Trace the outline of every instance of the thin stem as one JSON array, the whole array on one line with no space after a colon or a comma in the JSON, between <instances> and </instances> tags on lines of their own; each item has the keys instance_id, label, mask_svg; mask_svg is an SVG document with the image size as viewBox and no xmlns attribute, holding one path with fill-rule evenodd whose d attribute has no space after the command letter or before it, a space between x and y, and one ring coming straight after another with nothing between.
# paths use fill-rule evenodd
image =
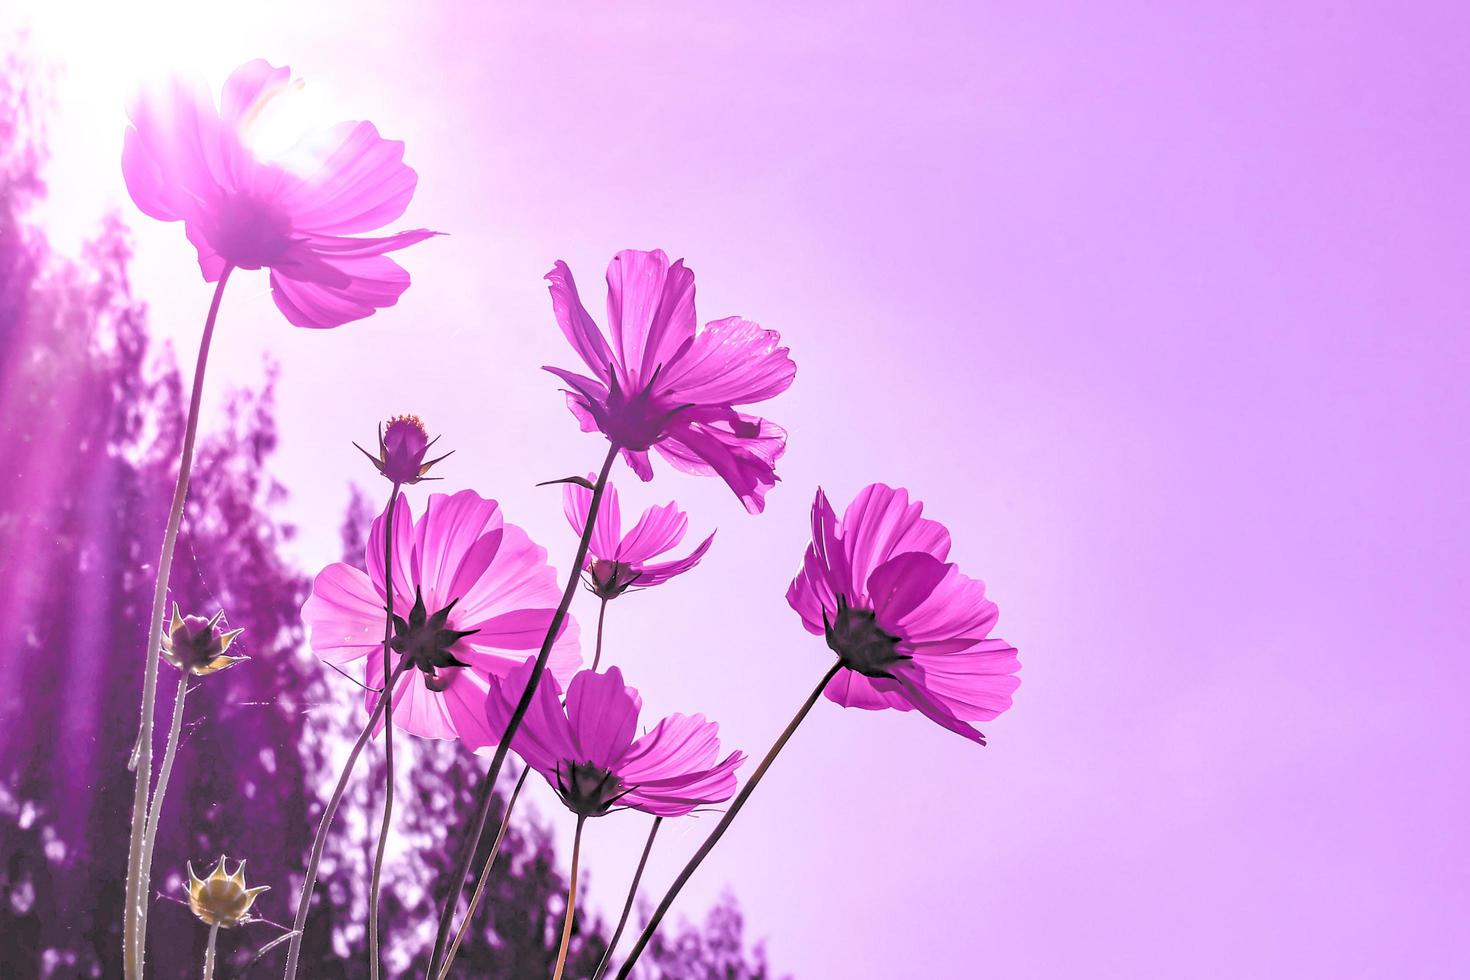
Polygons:
<instances>
[{"instance_id":1,"label":"thin stem","mask_svg":"<svg viewBox=\"0 0 1470 980\"><path fill-rule=\"evenodd\" d=\"M527 766L522 771L516 783L505 809L500 827L484 865L468 908L446 956L438 977L443 980L448 977L448 972L466 935L480 903L503 840L506 835L516 802L530 770Z\"/></svg>"},{"instance_id":2,"label":"thin stem","mask_svg":"<svg viewBox=\"0 0 1470 980\"><path fill-rule=\"evenodd\" d=\"M200 340L176 483L157 568L144 671L139 733L128 764L135 776L123 925L123 957L126 980L142 980L148 905L142 865L152 770L152 742L158 666L169 577L191 473L208 353L226 283L233 268L226 264L217 283Z\"/></svg>"},{"instance_id":3,"label":"thin stem","mask_svg":"<svg viewBox=\"0 0 1470 980\"><path fill-rule=\"evenodd\" d=\"M617 980L626 980L638 958L646 947L677 896L694 872L718 842L740 811L774 760L819 698L827 685L843 666L839 659L828 670L768 752L722 818L677 877L657 907L641 934L637 943L617 974Z\"/></svg>"},{"instance_id":4,"label":"thin stem","mask_svg":"<svg viewBox=\"0 0 1470 980\"><path fill-rule=\"evenodd\" d=\"M577 819L571 863L567 904L559 951L552 980L561 980L563 975L571 938L578 887L579 861L582 833L586 817L579 815Z\"/></svg>"},{"instance_id":5,"label":"thin stem","mask_svg":"<svg viewBox=\"0 0 1470 980\"><path fill-rule=\"evenodd\" d=\"M216 954L216 943L219 926L216 922L210 928L206 948L203 969L203 980L213 980Z\"/></svg>"},{"instance_id":6,"label":"thin stem","mask_svg":"<svg viewBox=\"0 0 1470 980\"><path fill-rule=\"evenodd\" d=\"M170 779L179 743L186 698L191 675L186 671L181 670L165 752L156 785L151 800L147 817L141 864L141 894L147 895L151 876L151 865L166 788ZM146 908L143 927L146 931Z\"/></svg>"},{"instance_id":7,"label":"thin stem","mask_svg":"<svg viewBox=\"0 0 1470 980\"><path fill-rule=\"evenodd\" d=\"M411 662L403 657L393 672L388 685L389 689L379 700L358 738L354 744L318 826L313 842L293 925L294 935L288 948L288 957L285 976L287 980L295 980L304 930L321 856L327 834L343 795L349 778L365 744L370 737L385 709L385 705L391 698L391 689Z\"/></svg>"},{"instance_id":8,"label":"thin stem","mask_svg":"<svg viewBox=\"0 0 1470 980\"><path fill-rule=\"evenodd\" d=\"M602 652L604 620L608 602L607 598L602 598L599 609L596 633L596 640L594 661L591 668L593 672L597 670Z\"/></svg>"},{"instance_id":9,"label":"thin stem","mask_svg":"<svg viewBox=\"0 0 1470 980\"><path fill-rule=\"evenodd\" d=\"M596 980L602 977L610 964L612 956L627 923L643 873L654 843L655 838L663 820L661 816L655 818L631 883L629 891L617 925L604 954L592 976Z\"/></svg>"},{"instance_id":10,"label":"thin stem","mask_svg":"<svg viewBox=\"0 0 1470 980\"><path fill-rule=\"evenodd\" d=\"M456 870L450 879L426 976L437 976L437 966L448 941L458 898L462 894L474 855L485 828L494 788L514 736L530 706L551 651L574 595L589 548L598 510L612 466L619 451L617 444L611 444L594 487L588 517L559 606L553 616L526 686L498 745L480 790L477 816L461 850Z\"/></svg>"},{"instance_id":11,"label":"thin stem","mask_svg":"<svg viewBox=\"0 0 1470 980\"><path fill-rule=\"evenodd\" d=\"M394 481L386 510L385 527L384 563L387 599L383 648L384 702L386 702L385 718L385 803L370 884L368 937L371 979L377 980L380 974L379 951L379 903L381 874L394 801L393 716L390 656L393 627L393 603L394 597L392 535L395 511L401 485Z\"/></svg>"}]
</instances>

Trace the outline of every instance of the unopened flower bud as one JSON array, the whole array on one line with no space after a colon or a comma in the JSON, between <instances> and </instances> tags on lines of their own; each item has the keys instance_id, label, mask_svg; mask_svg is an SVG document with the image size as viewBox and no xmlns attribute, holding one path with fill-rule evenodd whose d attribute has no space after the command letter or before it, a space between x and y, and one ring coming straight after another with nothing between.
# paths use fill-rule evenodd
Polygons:
<instances>
[{"instance_id":1,"label":"unopened flower bud","mask_svg":"<svg viewBox=\"0 0 1470 980\"><path fill-rule=\"evenodd\" d=\"M234 874L225 874L225 857L221 856L218 863L207 878L201 879L196 876L191 864L186 864L189 879L187 890L189 906L194 915L207 925L231 928L250 920L249 911L255 899L260 893L269 890L269 886L247 887L243 874L244 860L240 861Z\"/></svg>"},{"instance_id":2,"label":"unopened flower bud","mask_svg":"<svg viewBox=\"0 0 1470 980\"><path fill-rule=\"evenodd\" d=\"M426 462L424 458L428 449L438 440L428 438L425 426L419 416L403 415L390 419L385 429L380 425L379 440L379 452L376 457L357 446L372 463L381 475L395 484L410 485L426 479L438 479L426 476L431 467L453 453L448 453Z\"/></svg>"},{"instance_id":3,"label":"unopened flower bud","mask_svg":"<svg viewBox=\"0 0 1470 980\"><path fill-rule=\"evenodd\" d=\"M234 640L242 633L243 629L224 631L218 627L223 615L222 610L209 619L199 616L182 616L176 602L167 634L162 641L162 655L172 666L197 676L205 676L227 668L249 658L228 655L227 651Z\"/></svg>"}]
</instances>

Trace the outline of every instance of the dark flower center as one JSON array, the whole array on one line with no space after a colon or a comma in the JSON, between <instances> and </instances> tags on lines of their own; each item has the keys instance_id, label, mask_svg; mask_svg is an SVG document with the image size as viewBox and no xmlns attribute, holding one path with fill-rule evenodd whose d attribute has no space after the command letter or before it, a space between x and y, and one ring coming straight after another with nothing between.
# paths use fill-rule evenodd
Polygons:
<instances>
[{"instance_id":1,"label":"dark flower center","mask_svg":"<svg viewBox=\"0 0 1470 980\"><path fill-rule=\"evenodd\" d=\"M588 763L564 763L556 769L558 793L570 810L582 816L599 816L608 812L612 807L627 791L621 779L605 768Z\"/></svg>"},{"instance_id":2,"label":"dark flower center","mask_svg":"<svg viewBox=\"0 0 1470 980\"><path fill-rule=\"evenodd\" d=\"M635 451L645 451L668 435L667 430L674 417L689 406L669 403L654 394L658 376L664 365L659 365L639 390L631 393L623 391L615 372L610 382L604 431L613 442L623 448Z\"/></svg>"},{"instance_id":3,"label":"dark flower center","mask_svg":"<svg viewBox=\"0 0 1470 980\"><path fill-rule=\"evenodd\" d=\"M848 668L870 677L892 677L889 668L894 664L911 658L907 655L899 653L897 648L901 638L886 632L877 624L874 610L851 607L845 595L838 594L837 599L837 612L835 617L829 617L824 608L823 614L827 643Z\"/></svg>"},{"instance_id":4,"label":"dark flower center","mask_svg":"<svg viewBox=\"0 0 1470 980\"><path fill-rule=\"evenodd\" d=\"M289 218L274 208L248 195L234 194L224 199L212 213L205 229L208 241L222 257L233 265L246 269L256 269L272 265L281 259L291 244L291 224Z\"/></svg>"},{"instance_id":5,"label":"dark flower center","mask_svg":"<svg viewBox=\"0 0 1470 980\"><path fill-rule=\"evenodd\" d=\"M615 598L622 594L637 581L640 573L627 563L605 559L599 559L593 562L589 570L589 586L592 592L600 598L606 600Z\"/></svg>"},{"instance_id":6,"label":"dark flower center","mask_svg":"<svg viewBox=\"0 0 1470 980\"><path fill-rule=\"evenodd\" d=\"M416 600L406 620L395 614L393 618L394 636L390 646L410 664L423 672L425 686L434 691L442 691L448 684L449 676L440 676L440 670L470 666L453 655L452 648L460 639L478 632L474 630L463 631L448 628L448 617L458 598L430 616L427 612L420 589L416 588Z\"/></svg>"}]
</instances>

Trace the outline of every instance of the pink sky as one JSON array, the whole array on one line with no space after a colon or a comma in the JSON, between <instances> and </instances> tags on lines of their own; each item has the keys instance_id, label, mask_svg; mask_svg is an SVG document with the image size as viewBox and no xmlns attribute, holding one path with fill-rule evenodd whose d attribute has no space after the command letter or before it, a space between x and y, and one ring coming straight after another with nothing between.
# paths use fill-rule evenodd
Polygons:
<instances>
[{"instance_id":1,"label":"pink sky","mask_svg":"<svg viewBox=\"0 0 1470 980\"><path fill-rule=\"evenodd\" d=\"M829 661L783 601L817 484L842 501L875 479L907 486L954 530L956 561L987 581L1025 666L1016 703L982 750L916 717L818 707L679 905L694 914L730 885L778 967L803 977L1441 977L1470 975L1470 777L1466 767L1470 553L1467 297L1470 262L1470 15L1463 6L1250 3L1166 12L1151 4L741 5L424 5L232 5L226 18L188 4L159 22L124 19L86 32L42 4L36 37L62 60L50 220L63 242L114 205L137 227L136 289L152 303L154 327L191 351L209 295L178 227L151 224L127 206L117 165L131 52L202 68L214 83L251 56L289 64L342 109L405 141L421 187L405 222L452 233L403 254L416 282L397 308L335 332L293 330L273 310L262 273L231 284L211 365L212 391L258 380L264 353L281 362L282 478L306 569L333 559L348 480L374 487L353 447L387 413L416 411L456 449L439 488L491 494L565 566L574 545L556 492L530 485L595 465L600 443L578 433L542 363L572 364L540 277L563 257L597 311L605 262L620 247L664 248L696 269L702 320L739 313L781 331L800 367L794 387L762 410L792 437L766 515L749 518L724 485L661 472L650 488L619 469L626 508L676 498L691 511L691 533L722 529L699 571L612 607L608 645L653 712L699 709L721 720L729 744L762 753ZM647 823L628 813L588 828L593 905L619 902ZM711 824L706 818L663 834L647 880L660 890ZM572 826L545 791L538 810Z\"/></svg>"}]
</instances>

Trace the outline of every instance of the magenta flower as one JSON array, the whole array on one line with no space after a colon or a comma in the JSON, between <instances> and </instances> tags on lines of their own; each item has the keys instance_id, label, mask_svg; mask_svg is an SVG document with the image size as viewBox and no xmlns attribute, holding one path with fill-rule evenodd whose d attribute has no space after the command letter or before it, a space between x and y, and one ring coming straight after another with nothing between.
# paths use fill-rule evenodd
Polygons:
<instances>
[{"instance_id":1,"label":"magenta flower","mask_svg":"<svg viewBox=\"0 0 1470 980\"><path fill-rule=\"evenodd\" d=\"M546 562L546 553L519 528L505 522L497 503L468 490L452 495L430 495L425 515L414 525L406 496L397 501L393 528L395 608L394 629L392 671L405 656L411 663L394 688L394 723L423 738L458 738L477 746L495 742L504 731L486 729L483 704L490 680L519 666L522 651L540 648L560 597L556 573ZM303 610L311 650L325 662L341 668L366 658L366 682L381 686L384 673L382 650L386 597L384 569L384 518L380 515L373 525L366 549L367 573L343 562L330 565L317 576ZM568 616L548 661L553 674L568 679L581 663L576 623ZM367 710L375 708L378 694L368 693Z\"/></svg>"},{"instance_id":2,"label":"magenta flower","mask_svg":"<svg viewBox=\"0 0 1470 980\"><path fill-rule=\"evenodd\" d=\"M697 807L727 801L736 789L735 771L744 761L743 753L735 751L719 761L718 725L698 715L675 714L661 720L652 730L635 739L642 699L634 688L625 686L619 668L613 667L602 673L582 669L572 679L563 705L557 678L544 674L525 718L511 744L527 765L541 773L557 791L568 808L580 816L599 816L620 805L663 817L685 815ZM532 657L508 675L492 679L485 707L488 731L503 732L535 665Z\"/></svg>"},{"instance_id":3,"label":"magenta flower","mask_svg":"<svg viewBox=\"0 0 1470 980\"><path fill-rule=\"evenodd\" d=\"M290 71L255 59L236 69L226 82L218 109L202 81L182 78L131 105L124 144L123 173L132 199L145 214L163 221L183 221L206 281L217 282L229 268L269 269L273 300L293 325L315 328L336 327L394 304L410 282L407 272L385 254L437 234L420 229L377 238L346 237L378 229L402 215L414 193L418 175L403 163L403 143L382 139L371 122L346 122L304 134L275 160L256 150L260 130L277 117L303 83L291 79Z\"/></svg>"},{"instance_id":4,"label":"magenta flower","mask_svg":"<svg viewBox=\"0 0 1470 980\"><path fill-rule=\"evenodd\" d=\"M773 467L785 448L786 432L766 419L737 412L735 407L765 401L788 388L796 371L777 333L736 316L712 322L696 335L693 274L680 260L670 265L664 252L626 250L616 255L608 267L608 316L615 351L583 307L569 268L559 260L548 276L555 315L565 335L592 373L591 377L558 368L546 367L570 386L567 403L585 431L602 431L644 482L653 477L647 451L653 447L680 471L722 477L751 512L763 510L765 493L778 481Z\"/></svg>"},{"instance_id":5,"label":"magenta flower","mask_svg":"<svg viewBox=\"0 0 1470 980\"><path fill-rule=\"evenodd\" d=\"M618 494L615 486L609 481L599 507L585 568L591 590L601 599L614 599L632 587L645 588L663 583L697 565L713 543L713 532L683 559L657 563L650 561L679 545L687 531L687 515L673 503L647 508L627 535L622 534ZM567 483L563 493L564 514L579 537L584 531L592 497L591 490L577 484Z\"/></svg>"},{"instance_id":6,"label":"magenta flower","mask_svg":"<svg viewBox=\"0 0 1470 980\"><path fill-rule=\"evenodd\" d=\"M1010 706L1012 692L1019 686L1017 650L1003 640L987 638L999 615L996 605L985 597L983 582L961 575L956 565L945 562L951 544L943 524L922 518L922 504L910 503L906 491L875 483L859 493L839 523L825 495L819 489L812 510L812 542L786 597L809 631L825 638L844 666L825 688L825 696L843 706L870 709L917 710L948 729L984 745L984 736L966 722L993 719Z\"/></svg>"}]
</instances>

